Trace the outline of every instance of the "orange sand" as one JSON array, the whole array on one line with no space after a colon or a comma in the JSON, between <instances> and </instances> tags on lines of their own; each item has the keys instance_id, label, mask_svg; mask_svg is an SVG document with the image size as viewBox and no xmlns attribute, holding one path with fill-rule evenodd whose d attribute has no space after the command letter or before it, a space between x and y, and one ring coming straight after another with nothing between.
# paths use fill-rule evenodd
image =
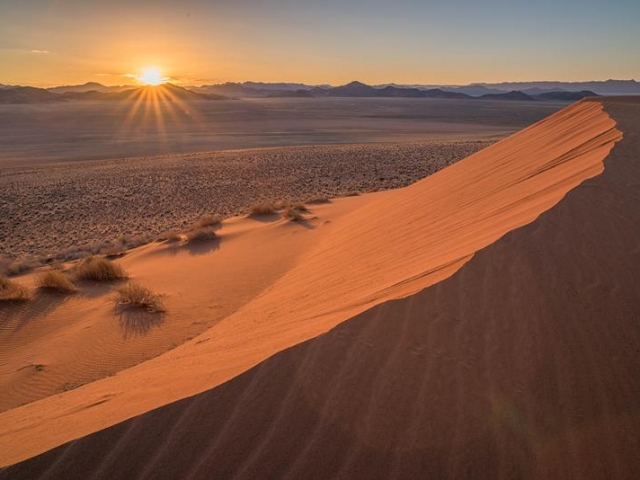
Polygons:
<instances>
[{"instance_id":1,"label":"orange sand","mask_svg":"<svg viewBox=\"0 0 640 480\"><path fill-rule=\"evenodd\" d=\"M534 221L582 182L603 172L603 161L622 135L599 102L581 102L408 188L340 202L317 211L318 219L306 226L316 227L307 235L301 226L280 223L269 226L273 251L291 253L291 260L275 275L267 264L258 276L263 279L226 310L231 313L197 337L164 354L114 375L58 395L53 395L0 414L0 465L9 465L176 400L208 390L227 381L286 348L315 337L370 308L393 299L407 297L453 275L480 250L497 241L507 233ZM242 248L233 248L234 238L221 242L220 249L203 254L202 260L183 267L151 249L134 254L123 262L136 277L151 283L154 273L164 272L163 282L153 286L174 298L188 276L192 288L243 282L233 277L262 259L249 256L265 239L250 232ZM192 304L176 301L168 307L178 315L207 315L210 296L199 291ZM221 262L226 268L209 269L206 262ZM292 235L299 235L300 241L287 243Z\"/></svg>"}]
</instances>

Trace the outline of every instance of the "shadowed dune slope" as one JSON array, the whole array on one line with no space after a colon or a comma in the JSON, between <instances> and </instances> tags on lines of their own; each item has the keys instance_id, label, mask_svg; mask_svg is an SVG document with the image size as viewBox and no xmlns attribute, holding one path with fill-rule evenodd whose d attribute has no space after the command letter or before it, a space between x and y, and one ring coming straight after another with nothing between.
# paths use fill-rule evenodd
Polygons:
<instances>
[{"instance_id":1,"label":"shadowed dune slope","mask_svg":"<svg viewBox=\"0 0 640 480\"><path fill-rule=\"evenodd\" d=\"M381 197L336 222L330 235L262 295L199 337L163 355L106 379L1 414L0 450L2 464L10 464L167 403L222 384L274 354L323 333L351 317L359 316L322 337L284 352L214 390L162 408L60 448L3 472L9 477L27 475L170 478L188 476L287 476L299 478L335 476L386 476L428 473L506 476L540 466L535 457L555 441L570 449L558 458L584 457L579 428L606 428L611 438L617 438L609 424L602 426L595 421L615 410L605 383L617 381L610 368L632 368L623 348L638 348L633 336L624 331L637 308L638 290L624 268L636 246L638 222L629 220L638 210L632 186L638 182L634 164L621 153L635 146L633 134L607 162L613 171L583 184L557 205L570 190L603 171L603 160L621 135L598 102L581 102L417 184ZM606 327L610 301L621 310L615 332ZM511 231L529 223L555 205L547 215L488 246ZM636 105L617 106L622 120ZM615 346L620 364L604 360ZM399 302L382 302L411 295L429 286L433 287ZM584 448L598 441L597 437L587 439ZM584 392L599 393L587 400Z\"/></svg>"}]
</instances>

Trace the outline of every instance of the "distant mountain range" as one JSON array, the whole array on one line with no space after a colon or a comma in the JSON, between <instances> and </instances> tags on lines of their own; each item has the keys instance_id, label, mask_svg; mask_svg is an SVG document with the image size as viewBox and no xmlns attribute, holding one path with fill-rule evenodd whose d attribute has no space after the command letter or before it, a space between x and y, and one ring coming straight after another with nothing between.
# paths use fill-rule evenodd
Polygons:
<instances>
[{"instance_id":1,"label":"distant mountain range","mask_svg":"<svg viewBox=\"0 0 640 480\"><path fill-rule=\"evenodd\" d=\"M92 91L103 93L119 92L136 88L140 86L132 85L110 86L106 86L96 82L88 82L81 85L73 85L52 87L47 89L49 91L55 93L67 93L71 92L78 93L82 93Z\"/></svg>"},{"instance_id":2,"label":"distant mountain range","mask_svg":"<svg viewBox=\"0 0 640 480\"><path fill-rule=\"evenodd\" d=\"M426 89L439 88L446 91L457 92L476 97L494 93L507 93L513 91L520 91L531 96L558 91L573 92L590 91L600 95L640 95L640 83L633 80L614 80L579 82L566 82L546 81L524 82L482 83L476 83L464 86L420 85L406 85L388 84L380 85L376 87L385 87L389 85L398 87Z\"/></svg>"},{"instance_id":3,"label":"distant mountain range","mask_svg":"<svg viewBox=\"0 0 640 480\"><path fill-rule=\"evenodd\" d=\"M531 90L536 90L540 93L544 93L554 91L578 91L587 90L592 91L600 95L640 95L640 83L633 80L614 80L611 79L604 81L570 82L540 81L534 82L514 82L494 83L490 84L486 83L477 84L489 88L503 90L519 90L527 93Z\"/></svg>"},{"instance_id":4,"label":"distant mountain range","mask_svg":"<svg viewBox=\"0 0 640 480\"><path fill-rule=\"evenodd\" d=\"M171 84L165 84L155 87L144 87L128 85L107 86L94 82L77 85L58 86L45 89L0 84L0 103L42 103L86 100L101 101L137 99L146 92L169 100L178 99L183 101L200 100L219 100L233 98L288 98L338 97L361 98L429 98L514 101L549 101L572 102L588 96L609 95L640 95L640 84L634 80L609 80L598 82L536 82L481 84L462 86L401 85L396 84L370 85L355 81L340 86L320 85L307 85L299 83L272 83L250 82L181 87Z\"/></svg>"},{"instance_id":5,"label":"distant mountain range","mask_svg":"<svg viewBox=\"0 0 640 480\"><path fill-rule=\"evenodd\" d=\"M457 99L485 99L519 101L534 101L538 100L559 101L574 101L587 96L598 96L595 92L587 90L575 91L531 89L527 92L513 90L509 91L490 88L480 85L475 85L467 87L452 87L430 88L422 86L383 85L373 86L357 81L353 81L345 85L335 87L327 86L313 86L297 84L260 84L248 82L242 83L228 83L195 87L186 87L199 92L213 93L236 98L285 97L342 97L365 98L434 98ZM282 85L287 85L287 88L278 88ZM269 89L264 87L270 85Z\"/></svg>"},{"instance_id":6,"label":"distant mountain range","mask_svg":"<svg viewBox=\"0 0 640 480\"><path fill-rule=\"evenodd\" d=\"M3 86L0 90L0 104L13 104L36 103L48 103L62 101L58 96L44 89L29 87L7 87Z\"/></svg>"},{"instance_id":7,"label":"distant mountain range","mask_svg":"<svg viewBox=\"0 0 640 480\"><path fill-rule=\"evenodd\" d=\"M195 92L169 83L153 87L149 86L131 87L106 87L100 84L89 84L75 86L56 87L49 89L45 89L30 87L16 87L0 88L0 104L22 104L45 103L73 101L129 101L148 98L150 100L170 101L221 100L229 98L221 95Z\"/></svg>"},{"instance_id":8,"label":"distant mountain range","mask_svg":"<svg viewBox=\"0 0 640 480\"><path fill-rule=\"evenodd\" d=\"M156 86L150 86L132 87L125 89L116 88L111 90L103 91L92 90L86 91L68 90L63 93L58 94L62 99L69 100L136 100L142 97L148 97L152 100L156 98L168 101L181 100L179 101L202 100L219 100L228 99L228 97L212 94L196 92L191 90L168 83Z\"/></svg>"}]
</instances>

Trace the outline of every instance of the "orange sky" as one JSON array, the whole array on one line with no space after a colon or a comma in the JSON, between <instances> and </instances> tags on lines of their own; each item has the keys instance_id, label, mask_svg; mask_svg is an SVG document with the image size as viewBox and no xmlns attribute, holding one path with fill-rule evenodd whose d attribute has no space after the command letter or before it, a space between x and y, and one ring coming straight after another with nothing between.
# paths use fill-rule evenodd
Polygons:
<instances>
[{"instance_id":1,"label":"orange sky","mask_svg":"<svg viewBox=\"0 0 640 480\"><path fill-rule=\"evenodd\" d=\"M308 0L257 1L149 0L135 1L23 0L0 7L0 83L44 86L95 81L109 85L131 83L144 67L155 66L177 83L198 84L251 80L341 84L356 79L369 83L463 84L472 82L640 78L640 31L634 23L640 16L640 3L623 0L610 5L589 0L540 0L534 8L500 0L477 3L470 0L433 1L401 0L390 2L370 0L312 2ZM535 14L548 8L554 15Z\"/></svg>"}]
</instances>

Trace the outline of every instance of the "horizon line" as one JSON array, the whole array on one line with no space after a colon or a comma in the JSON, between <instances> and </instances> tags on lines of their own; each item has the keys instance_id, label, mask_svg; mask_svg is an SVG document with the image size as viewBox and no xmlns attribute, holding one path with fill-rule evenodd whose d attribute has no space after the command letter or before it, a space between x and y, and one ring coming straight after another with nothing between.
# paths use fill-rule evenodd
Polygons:
<instances>
[{"instance_id":1,"label":"horizon line","mask_svg":"<svg viewBox=\"0 0 640 480\"><path fill-rule=\"evenodd\" d=\"M605 80L596 79L567 81L563 80L536 80L514 81L506 80L494 82L484 82L480 81L461 84L439 83L426 83L413 82L401 83L392 81L379 83L369 83L358 80L352 80L348 82L339 84L323 83L307 83L296 81L285 81L287 80L276 81L242 80L207 83L193 83L183 82L178 79L173 79L173 82L165 82L165 84L171 84L183 87L198 87L216 85L252 83L268 85L281 84L303 85L313 87L329 86L333 87L345 85L356 82L371 86L382 86L386 85L407 86L440 87L468 87L478 85L526 84L531 83L561 83L565 84L588 83L604 83L613 81L618 82L639 82L634 78L609 78ZM33 82L23 83L4 83L4 81L0 81L0 85L12 87L26 86L45 89L61 87L69 87L80 86L91 83L101 85L107 87L131 87L144 86L143 84L135 83L104 83L93 80L88 80L81 83L74 83L52 84L45 86Z\"/></svg>"}]
</instances>

